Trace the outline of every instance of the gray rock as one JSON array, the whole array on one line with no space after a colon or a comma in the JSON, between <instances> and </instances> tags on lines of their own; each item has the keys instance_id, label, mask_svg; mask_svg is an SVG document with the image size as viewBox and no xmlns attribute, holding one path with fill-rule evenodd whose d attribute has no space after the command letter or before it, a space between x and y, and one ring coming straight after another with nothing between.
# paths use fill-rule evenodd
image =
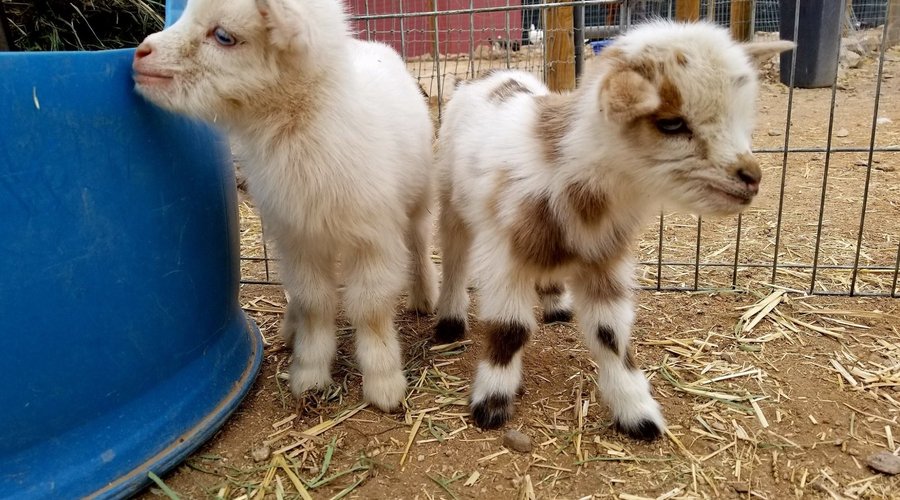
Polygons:
<instances>
[{"instance_id":1,"label":"gray rock","mask_svg":"<svg viewBox=\"0 0 900 500\"><path fill-rule=\"evenodd\" d=\"M847 128L842 128L833 133L837 137L843 138L849 136L849 132Z\"/></svg>"},{"instance_id":2,"label":"gray rock","mask_svg":"<svg viewBox=\"0 0 900 500\"><path fill-rule=\"evenodd\" d=\"M530 437L517 430L511 429L504 434L503 439L503 445L508 448L523 453L529 453L532 449L532 445Z\"/></svg>"},{"instance_id":3,"label":"gray rock","mask_svg":"<svg viewBox=\"0 0 900 500\"><path fill-rule=\"evenodd\" d=\"M872 32L862 34L857 36L857 42L863 50L870 52L879 51L881 44L881 30L879 29Z\"/></svg>"},{"instance_id":4,"label":"gray rock","mask_svg":"<svg viewBox=\"0 0 900 500\"><path fill-rule=\"evenodd\" d=\"M768 135L773 137L780 136L782 135L782 131L775 129L769 129L767 133Z\"/></svg>"},{"instance_id":5,"label":"gray rock","mask_svg":"<svg viewBox=\"0 0 900 500\"><path fill-rule=\"evenodd\" d=\"M863 57L858 53L852 50L846 50L842 49L840 55L840 60L839 64L843 67L848 68L858 68L862 61Z\"/></svg>"},{"instance_id":6,"label":"gray rock","mask_svg":"<svg viewBox=\"0 0 900 500\"><path fill-rule=\"evenodd\" d=\"M252 459L256 462L261 462L266 460L270 458L271 454L271 450L268 446L262 445L251 450L251 455Z\"/></svg>"},{"instance_id":7,"label":"gray rock","mask_svg":"<svg viewBox=\"0 0 900 500\"><path fill-rule=\"evenodd\" d=\"M886 451L880 451L868 457L867 461L867 465L875 471L884 473L890 475L895 475L900 473L900 457L894 455Z\"/></svg>"}]
</instances>

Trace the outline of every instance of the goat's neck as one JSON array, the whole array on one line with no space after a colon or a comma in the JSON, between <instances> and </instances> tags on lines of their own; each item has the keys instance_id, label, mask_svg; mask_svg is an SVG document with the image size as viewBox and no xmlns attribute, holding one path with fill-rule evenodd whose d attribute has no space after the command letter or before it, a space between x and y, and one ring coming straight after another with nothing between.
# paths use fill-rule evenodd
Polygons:
<instances>
[{"instance_id":1,"label":"goat's neck","mask_svg":"<svg viewBox=\"0 0 900 500\"><path fill-rule=\"evenodd\" d=\"M640 219L658 210L660 194L651 192L650 187L630 173L629 165L640 160L625 152L614 135L616 126L607 122L600 108L595 89L589 85L567 94L555 95L547 104L557 116L571 116L570 122L565 124L565 131L558 143L560 163L554 170L559 177L555 185L561 190L574 183L588 188L596 195L607 201L608 208L627 218Z\"/></svg>"},{"instance_id":2,"label":"goat's neck","mask_svg":"<svg viewBox=\"0 0 900 500\"><path fill-rule=\"evenodd\" d=\"M335 125L353 123L353 96L356 83L344 64L333 62L311 74L302 70L288 78L280 85L262 90L258 98L238 112L230 128L243 142L254 144L260 148L283 148L286 141L300 147L320 147L338 138L333 133Z\"/></svg>"}]
</instances>

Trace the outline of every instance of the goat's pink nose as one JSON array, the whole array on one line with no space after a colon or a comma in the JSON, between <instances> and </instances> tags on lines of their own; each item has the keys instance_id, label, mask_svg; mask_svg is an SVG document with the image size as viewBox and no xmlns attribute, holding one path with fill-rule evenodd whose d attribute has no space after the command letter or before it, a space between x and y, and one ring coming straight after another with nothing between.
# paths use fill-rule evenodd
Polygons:
<instances>
[{"instance_id":1,"label":"goat's pink nose","mask_svg":"<svg viewBox=\"0 0 900 500\"><path fill-rule=\"evenodd\" d=\"M736 176L746 184L748 189L753 193L757 193L759 189L760 181L761 176L758 170L739 169Z\"/></svg>"},{"instance_id":2,"label":"goat's pink nose","mask_svg":"<svg viewBox=\"0 0 900 500\"><path fill-rule=\"evenodd\" d=\"M153 50L151 45L144 40L137 48L134 56L136 60L138 60L150 55Z\"/></svg>"},{"instance_id":3,"label":"goat's pink nose","mask_svg":"<svg viewBox=\"0 0 900 500\"><path fill-rule=\"evenodd\" d=\"M755 194L758 192L760 183L762 176L762 172L756 159L750 153L746 153L739 156L733 167L732 171L736 178L745 184L748 190Z\"/></svg>"}]
</instances>

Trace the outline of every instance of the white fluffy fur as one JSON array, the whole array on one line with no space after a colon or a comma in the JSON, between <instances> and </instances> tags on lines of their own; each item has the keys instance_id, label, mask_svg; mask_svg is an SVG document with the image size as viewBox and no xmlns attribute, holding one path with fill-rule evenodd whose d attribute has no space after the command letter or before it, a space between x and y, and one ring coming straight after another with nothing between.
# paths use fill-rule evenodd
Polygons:
<instances>
[{"instance_id":1,"label":"white fluffy fur","mask_svg":"<svg viewBox=\"0 0 900 500\"><path fill-rule=\"evenodd\" d=\"M597 60L598 70L584 77L582 86L570 95L553 95L533 75L507 70L459 86L450 100L439 135L444 285L439 299L437 336L450 341L465 328L468 267L473 265L480 293L480 318L496 338L488 339L489 358L480 363L470 399L477 424L484 426L501 425L509 415L520 378L521 349L510 357L499 344L512 338L518 347L522 338L509 332L534 330L535 283L567 283L588 345L600 367L599 386L618 426L632 436L648 439L658 436L665 423L644 376L634 365L628 348L634 313L630 295L632 267L627 248L646 220L664 204L702 214L734 214L745 208L757 192L760 170L749 151L758 81L750 58L787 50L791 43L741 45L732 41L726 31L708 24L685 25L662 21L634 29L616 41ZM666 135L660 128L673 118L682 118L690 130ZM569 299L553 295L544 298L544 307L557 307ZM491 359L512 359L497 366ZM503 325L521 325L518 330Z\"/></svg>"},{"instance_id":2,"label":"white fluffy fur","mask_svg":"<svg viewBox=\"0 0 900 500\"><path fill-rule=\"evenodd\" d=\"M355 40L350 36L340 0L191 0L179 21L166 30L149 36L138 48L134 62L136 89L148 99L166 108L218 124L239 144L250 193L260 210L265 228L282 256L282 274L290 301L282 332L293 345L295 357L289 371L294 395L328 384L335 347L335 317L338 307L336 264L339 256L343 273L345 310L356 331L358 356L366 399L383 409L395 408L406 393L400 346L393 324L393 310L405 281L409 281L408 307L424 312L431 310L437 286L430 257L430 208L433 129L426 104L398 54L385 45ZM221 29L236 42L232 45L219 43Z\"/></svg>"}]
</instances>

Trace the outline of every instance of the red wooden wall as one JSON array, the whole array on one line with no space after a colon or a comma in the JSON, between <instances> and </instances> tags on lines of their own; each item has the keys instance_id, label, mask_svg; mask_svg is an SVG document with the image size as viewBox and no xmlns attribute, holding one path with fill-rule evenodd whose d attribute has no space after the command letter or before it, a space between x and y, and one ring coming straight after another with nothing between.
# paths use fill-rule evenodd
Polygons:
<instances>
[{"instance_id":1,"label":"red wooden wall","mask_svg":"<svg viewBox=\"0 0 900 500\"><path fill-rule=\"evenodd\" d=\"M469 53L471 23L475 24L473 34L475 47L487 43L490 39L507 38L506 27L508 13L511 39L518 41L522 40L522 10L512 10L476 14L438 15L438 31L441 54ZM403 21L403 29L405 33L405 54L408 58L434 52L433 16L406 17ZM403 54L400 31L400 20L395 18L355 21L353 28L360 39L370 39L387 43ZM398 14L400 10L400 0L347 0L351 16L362 16L366 14L366 3L368 3L368 14ZM433 0L402 0L404 13L433 11ZM443 11L470 8L470 0L437 0L437 11ZM507 6L521 6L521 0L474 0L474 8Z\"/></svg>"}]
</instances>

